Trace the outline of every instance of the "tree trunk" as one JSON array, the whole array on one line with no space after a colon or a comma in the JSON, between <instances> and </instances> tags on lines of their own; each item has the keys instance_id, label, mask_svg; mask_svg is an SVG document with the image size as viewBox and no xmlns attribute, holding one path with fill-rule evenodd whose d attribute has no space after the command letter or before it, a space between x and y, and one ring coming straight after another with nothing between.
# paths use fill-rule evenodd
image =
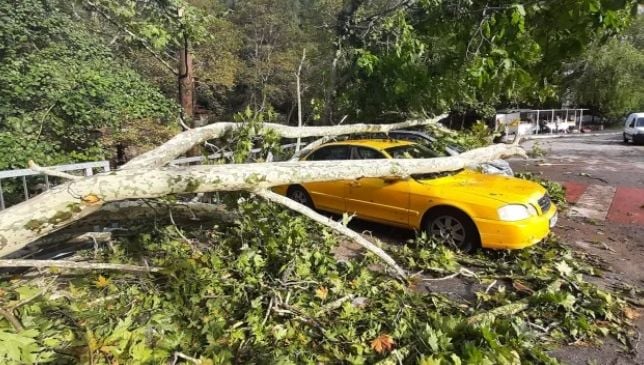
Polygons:
<instances>
[{"instance_id":1,"label":"tree trunk","mask_svg":"<svg viewBox=\"0 0 644 365\"><path fill-rule=\"evenodd\" d=\"M184 117L190 121L190 126L195 127L193 119L193 74L192 55L187 47L183 47L178 53L179 63L179 73L178 77L179 91L179 102L183 111Z\"/></svg>"},{"instance_id":2,"label":"tree trunk","mask_svg":"<svg viewBox=\"0 0 644 365\"><path fill-rule=\"evenodd\" d=\"M357 179L363 177L397 176L403 178L416 174L455 170L474 164L516 154L525 155L524 151L516 145L494 145L466 152L458 156L427 159L339 161L312 161L194 166L178 168L142 168L119 170L87 177L81 180L71 181L53 188L32 199L0 212L0 256L5 256L20 249L34 240L61 229L99 210L106 203L130 199L153 198L174 194L220 191L255 191L275 186L299 183Z\"/></svg>"}]
</instances>

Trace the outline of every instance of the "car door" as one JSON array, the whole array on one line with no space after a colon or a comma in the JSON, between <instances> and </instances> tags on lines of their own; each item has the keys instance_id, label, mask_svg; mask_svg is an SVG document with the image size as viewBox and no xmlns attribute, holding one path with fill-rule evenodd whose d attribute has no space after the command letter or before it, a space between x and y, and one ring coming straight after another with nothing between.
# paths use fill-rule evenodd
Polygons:
<instances>
[{"instance_id":1,"label":"car door","mask_svg":"<svg viewBox=\"0 0 644 365\"><path fill-rule=\"evenodd\" d=\"M625 127L624 134L625 132L625 137L630 138L631 138L634 132L635 120L635 115L631 114L627 119L626 124L625 122Z\"/></svg>"},{"instance_id":2,"label":"car door","mask_svg":"<svg viewBox=\"0 0 644 365\"><path fill-rule=\"evenodd\" d=\"M409 181L402 179L372 178L361 178L349 182L346 203L346 210L350 213L354 213L360 218L391 224L402 226L408 226L409 220ZM385 159L386 157L382 152L368 147L354 146L351 155L351 159Z\"/></svg>"},{"instance_id":3,"label":"car door","mask_svg":"<svg viewBox=\"0 0 644 365\"><path fill-rule=\"evenodd\" d=\"M306 183L303 185L311 197L317 209L339 213L345 212L346 205L345 200L348 188L349 180L337 180L339 181ZM328 145L320 148L314 151L304 159L310 161L348 160L350 157L350 146L346 145Z\"/></svg>"}]
</instances>

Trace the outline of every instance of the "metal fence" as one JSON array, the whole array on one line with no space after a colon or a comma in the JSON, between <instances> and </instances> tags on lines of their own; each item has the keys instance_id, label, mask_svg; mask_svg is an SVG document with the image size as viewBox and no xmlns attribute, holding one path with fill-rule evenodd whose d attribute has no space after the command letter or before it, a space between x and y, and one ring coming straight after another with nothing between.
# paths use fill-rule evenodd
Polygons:
<instances>
[{"instance_id":1,"label":"metal fence","mask_svg":"<svg viewBox=\"0 0 644 365\"><path fill-rule=\"evenodd\" d=\"M5 199L5 192L2 185L3 181L7 182L7 180L15 182L14 184L22 185L22 189L23 201L30 198L30 193L28 177L44 176L44 183L41 190L48 190L52 185L48 176L40 172L29 169L17 169L11 170L0 171L0 210L6 209L7 205ZM76 175L90 176L97 172L105 172L110 171L110 166L109 161L99 161L95 162L90 162L82 163L51 166L47 168Z\"/></svg>"},{"instance_id":2,"label":"metal fence","mask_svg":"<svg viewBox=\"0 0 644 365\"><path fill-rule=\"evenodd\" d=\"M11 181L12 187L15 189L17 185L22 191L21 201L25 201L34 196L48 189L56 183L50 180L58 178L51 178L47 175L40 172L29 169L16 169L10 170L0 171L0 210L6 209L8 205L6 198L6 190L3 190L3 182ZM96 162L90 162L52 166L46 167L49 169L69 173L75 175L91 176L95 173L111 171L109 161L98 161ZM207 160L216 160L222 158L230 158L233 152L225 152L223 153L216 153L205 157L201 156L180 158L175 160L170 163L171 166L177 166L203 163ZM42 185L35 189L32 182L27 178L42 177L44 180ZM283 150L295 150L295 144L289 144L281 146ZM251 151L251 155L256 157L262 150L257 148ZM13 194L15 199L16 192L14 191ZM271 159L273 156L265 156Z\"/></svg>"}]
</instances>

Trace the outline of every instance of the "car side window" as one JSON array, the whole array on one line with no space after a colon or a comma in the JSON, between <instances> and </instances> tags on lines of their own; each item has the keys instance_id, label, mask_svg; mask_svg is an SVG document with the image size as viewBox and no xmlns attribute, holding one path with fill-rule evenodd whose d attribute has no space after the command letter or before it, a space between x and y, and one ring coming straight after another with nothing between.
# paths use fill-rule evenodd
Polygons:
<instances>
[{"instance_id":1,"label":"car side window","mask_svg":"<svg viewBox=\"0 0 644 365\"><path fill-rule=\"evenodd\" d=\"M323 147L313 152L308 156L307 156L306 160L311 161L334 160L345 160L349 159L349 146L326 146L328 147Z\"/></svg>"},{"instance_id":2,"label":"car side window","mask_svg":"<svg viewBox=\"0 0 644 365\"><path fill-rule=\"evenodd\" d=\"M382 153L376 150L370 148L360 147L354 147L352 155L352 159L382 159L387 158Z\"/></svg>"},{"instance_id":3,"label":"car side window","mask_svg":"<svg viewBox=\"0 0 644 365\"><path fill-rule=\"evenodd\" d=\"M632 118L628 126L628 128L633 128L635 123L635 118Z\"/></svg>"}]
</instances>

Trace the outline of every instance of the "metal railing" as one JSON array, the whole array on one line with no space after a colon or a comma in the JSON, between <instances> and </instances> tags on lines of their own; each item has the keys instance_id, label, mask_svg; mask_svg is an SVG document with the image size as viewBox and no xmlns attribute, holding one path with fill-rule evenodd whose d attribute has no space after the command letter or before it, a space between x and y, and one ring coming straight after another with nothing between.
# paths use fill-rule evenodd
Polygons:
<instances>
[{"instance_id":1,"label":"metal railing","mask_svg":"<svg viewBox=\"0 0 644 365\"><path fill-rule=\"evenodd\" d=\"M44 176L44 190L48 190L52 185L48 176L40 172L29 169L17 169L11 170L0 171L0 210L6 209L5 194L3 190L2 181L8 179L21 180L24 199L23 201L30 199L30 192L28 184L27 177L34 176ZM109 161L99 161L95 162L88 162L82 163L51 166L48 169L74 174L75 173L81 172L83 176L90 176L94 174L94 169L100 169L102 170L97 172L105 172L110 171L110 166Z\"/></svg>"},{"instance_id":2,"label":"metal railing","mask_svg":"<svg viewBox=\"0 0 644 365\"><path fill-rule=\"evenodd\" d=\"M31 197L51 188L52 184L49 176L40 172L29 169L17 169L13 170L8 170L0 171L0 210L7 209L7 203L5 197L6 192L3 189L2 181L8 179L21 180L23 201L27 200ZM46 167L49 169L69 173L80 176L79 171L84 176L91 176L95 173L111 171L109 161L97 161L95 162L90 162L52 166ZM171 166L177 166L189 164L199 164L204 162L204 160L214 160L222 158L230 158L233 152L226 152L212 154L206 157L200 156L179 158L170 163ZM44 185L34 193L30 194L29 183L27 177L40 176L44 177ZM295 149L295 144L282 145L282 149ZM257 148L251 151L251 155L258 155L261 149ZM99 169L99 171L94 171L94 169Z\"/></svg>"}]
</instances>

